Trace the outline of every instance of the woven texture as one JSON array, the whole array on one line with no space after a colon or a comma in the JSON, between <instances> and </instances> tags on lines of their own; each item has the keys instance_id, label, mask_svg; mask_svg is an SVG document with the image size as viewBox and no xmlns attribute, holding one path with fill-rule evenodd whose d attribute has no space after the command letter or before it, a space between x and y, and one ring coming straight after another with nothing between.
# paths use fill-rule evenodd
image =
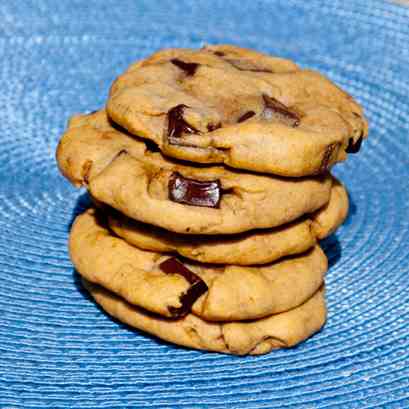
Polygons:
<instances>
[{"instance_id":1,"label":"woven texture","mask_svg":"<svg viewBox=\"0 0 409 409\"><path fill-rule=\"evenodd\" d=\"M0 408L298 408L409 408L409 252L409 10L397 4L364 0L300 1L223 0L103 1L1 0L0 11ZM66 243L71 219L89 202L83 191L76 191L58 174L53 153L69 114L98 108L104 103L110 83L129 63L162 47L197 47L205 43L234 43L291 58L303 65L321 70L349 91L364 105L371 123L370 137L360 153L334 170L350 189L352 210L346 224L324 243L332 264L326 281L330 317L324 330L295 349L279 351L266 356L243 358L193 351L175 347L128 328L104 315L84 292L68 258Z\"/></svg>"}]
</instances>

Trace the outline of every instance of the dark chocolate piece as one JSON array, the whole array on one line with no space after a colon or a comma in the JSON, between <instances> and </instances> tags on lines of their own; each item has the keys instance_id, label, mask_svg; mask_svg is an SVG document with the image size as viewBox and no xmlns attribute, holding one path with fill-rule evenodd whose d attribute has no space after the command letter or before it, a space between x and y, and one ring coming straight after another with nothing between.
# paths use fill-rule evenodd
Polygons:
<instances>
[{"instance_id":1,"label":"dark chocolate piece","mask_svg":"<svg viewBox=\"0 0 409 409\"><path fill-rule=\"evenodd\" d=\"M174 202L181 203L193 206L197 206L214 208L218 208L221 200L221 184L219 180L209 181L199 181L192 179L186 178L177 172L173 172L169 180L168 186L169 192L169 199Z\"/></svg>"},{"instance_id":2,"label":"dark chocolate piece","mask_svg":"<svg viewBox=\"0 0 409 409\"><path fill-rule=\"evenodd\" d=\"M362 137L361 135L355 144L353 138L349 138L348 146L347 147L345 151L348 153L354 154L359 152L363 141L363 136Z\"/></svg>"},{"instance_id":3,"label":"dark chocolate piece","mask_svg":"<svg viewBox=\"0 0 409 409\"><path fill-rule=\"evenodd\" d=\"M249 119L255 115L255 112L253 111L249 111L245 113L236 121L239 123L243 122Z\"/></svg>"},{"instance_id":4,"label":"dark chocolate piece","mask_svg":"<svg viewBox=\"0 0 409 409\"><path fill-rule=\"evenodd\" d=\"M168 309L172 316L172 317L179 318L186 316L191 310L191 308L195 301L203 294L208 291L208 287L204 281L199 281L191 286L187 291L180 296L180 301L182 304L182 306L178 308L177 307L169 306Z\"/></svg>"},{"instance_id":5,"label":"dark chocolate piece","mask_svg":"<svg viewBox=\"0 0 409 409\"><path fill-rule=\"evenodd\" d=\"M289 126L293 127L297 127L299 124L301 119L299 114L276 99L265 94L263 94L263 97L265 105L265 109L264 116L268 113L273 117L275 117Z\"/></svg>"},{"instance_id":6,"label":"dark chocolate piece","mask_svg":"<svg viewBox=\"0 0 409 409\"><path fill-rule=\"evenodd\" d=\"M226 55L224 52L218 51L214 51L214 54L220 57L222 57Z\"/></svg>"},{"instance_id":7,"label":"dark chocolate piece","mask_svg":"<svg viewBox=\"0 0 409 409\"><path fill-rule=\"evenodd\" d=\"M184 277L191 285L186 292L181 294L179 298L182 305L178 307L169 306L168 309L173 318L181 318L187 315L191 311L191 307L198 298L208 290L207 284L198 276L181 263L175 258L169 258L159 265L160 269L167 274L178 274Z\"/></svg>"},{"instance_id":8,"label":"dark chocolate piece","mask_svg":"<svg viewBox=\"0 0 409 409\"><path fill-rule=\"evenodd\" d=\"M182 70L189 76L193 76L195 73L199 65L198 63L191 63L185 62L176 58L170 60L172 64L173 64Z\"/></svg>"},{"instance_id":9,"label":"dark chocolate piece","mask_svg":"<svg viewBox=\"0 0 409 409\"><path fill-rule=\"evenodd\" d=\"M161 270L168 274L178 274L183 276L190 284L194 284L199 281L202 281L201 278L191 271L183 264L173 257L166 260L159 265Z\"/></svg>"},{"instance_id":10,"label":"dark chocolate piece","mask_svg":"<svg viewBox=\"0 0 409 409\"><path fill-rule=\"evenodd\" d=\"M184 104L180 104L172 108L168 111L168 128L167 133L170 143L174 143L177 144L177 141L174 140L174 138L179 138L183 133L194 134L200 133L199 131L184 120L183 115L184 109L188 107Z\"/></svg>"}]
</instances>

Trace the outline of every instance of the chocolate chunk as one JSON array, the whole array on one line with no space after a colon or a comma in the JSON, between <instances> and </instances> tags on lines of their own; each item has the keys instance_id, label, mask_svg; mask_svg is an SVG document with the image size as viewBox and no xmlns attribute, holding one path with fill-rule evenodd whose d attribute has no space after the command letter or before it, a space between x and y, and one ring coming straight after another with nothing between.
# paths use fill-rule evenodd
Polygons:
<instances>
[{"instance_id":1,"label":"chocolate chunk","mask_svg":"<svg viewBox=\"0 0 409 409\"><path fill-rule=\"evenodd\" d=\"M174 138L179 138L183 133L196 134L200 132L195 128L186 122L183 117L184 110L188 106L181 104L171 108L168 112L168 128L167 133L170 144L171 143L177 144L177 141L174 140Z\"/></svg>"},{"instance_id":2,"label":"chocolate chunk","mask_svg":"<svg viewBox=\"0 0 409 409\"><path fill-rule=\"evenodd\" d=\"M172 257L162 262L159 266L161 270L168 274L178 274L183 276L190 284L194 284L199 281L202 281L201 278L191 271L183 264L176 259L177 258Z\"/></svg>"},{"instance_id":3,"label":"chocolate chunk","mask_svg":"<svg viewBox=\"0 0 409 409\"><path fill-rule=\"evenodd\" d=\"M160 269L167 274L178 274L184 277L191 285L187 291L180 295L179 299L182 305L178 307L169 306L168 309L173 318L181 318L187 315L191 311L191 307L198 298L208 290L207 284L198 276L181 263L175 258L169 258L159 265Z\"/></svg>"},{"instance_id":4,"label":"chocolate chunk","mask_svg":"<svg viewBox=\"0 0 409 409\"><path fill-rule=\"evenodd\" d=\"M208 131L211 132L222 127L221 123L216 124L212 124L210 122L207 126Z\"/></svg>"},{"instance_id":5,"label":"chocolate chunk","mask_svg":"<svg viewBox=\"0 0 409 409\"><path fill-rule=\"evenodd\" d=\"M214 54L218 56L222 57L226 55L224 52L218 51L214 51Z\"/></svg>"},{"instance_id":6,"label":"chocolate chunk","mask_svg":"<svg viewBox=\"0 0 409 409\"><path fill-rule=\"evenodd\" d=\"M265 109L263 113L263 116L268 119L272 119L275 118L289 126L293 127L297 127L299 124L301 119L299 114L295 111L289 108L276 99L265 94L263 94L263 97L265 105Z\"/></svg>"},{"instance_id":7,"label":"chocolate chunk","mask_svg":"<svg viewBox=\"0 0 409 409\"><path fill-rule=\"evenodd\" d=\"M348 146L347 147L345 151L352 154L359 152L360 149L362 144L363 138L362 134L357 141L355 144L353 138L349 138Z\"/></svg>"},{"instance_id":8,"label":"chocolate chunk","mask_svg":"<svg viewBox=\"0 0 409 409\"><path fill-rule=\"evenodd\" d=\"M338 143L332 143L326 147L319 171L318 173L322 173L326 171L328 168L329 163L332 155L334 151L338 145Z\"/></svg>"},{"instance_id":9,"label":"chocolate chunk","mask_svg":"<svg viewBox=\"0 0 409 409\"><path fill-rule=\"evenodd\" d=\"M218 208L221 200L221 184L219 180L209 181L199 181L192 179L186 178L177 172L173 172L169 180L168 186L169 192L169 199L174 202L195 206Z\"/></svg>"},{"instance_id":10,"label":"chocolate chunk","mask_svg":"<svg viewBox=\"0 0 409 409\"><path fill-rule=\"evenodd\" d=\"M236 121L239 123L243 122L249 119L255 115L255 112L253 111L249 111L245 113Z\"/></svg>"},{"instance_id":11,"label":"chocolate chunk","mask_svg":"<svg viewBox=\"0 0 409 409\"><path fill-rule=\"evenodd\" d=\"M173 317L181 318L188 314L191 310L191 308L195 301L203 294L208 291L208 287L204 281L199 281L191 286L187 291L180 296L180 301L183 305L179 308L171 306L167 308Z\"/></svg>"},{"instance_id":12,"label":"chocolate chunk","mask_svg":"<svg viewBox=\"0 0 409 409\"><path fill-rule=\"evenodd\" d=\"M189 76L193 76L195 73L199 65L198 63L191 63L185 62L176 58L170 60L172 64L173 64L182 70Z\"/></svg>"}]
</instances>

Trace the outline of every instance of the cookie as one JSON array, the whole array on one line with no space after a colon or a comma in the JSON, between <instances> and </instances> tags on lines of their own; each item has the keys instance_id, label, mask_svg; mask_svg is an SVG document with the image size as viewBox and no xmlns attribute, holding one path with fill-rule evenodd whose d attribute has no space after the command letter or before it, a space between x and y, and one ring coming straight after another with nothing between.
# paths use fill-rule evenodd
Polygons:
<instances>
[{"instance_id":1,"label":"cookie","mask_svg":"<svg viewBox=\"0 0 409 409\"><path fill-rule=\"evenodd\" d=\"M321 209L311 215L312 223L312 230L315 236L320 240L330 235L344 222L348 214L349 206L349 201L348 194L344 186L335 178L333 178L333 182L330 201Z\"/></svg>"},{"instance_id":2,"label":"cookie","mask_svg":"<svg viewBox=\"0 0 409 409\"><path fill-rule=\"evenodd\" d=\"M292 62L234 46L210 46L200 50L174 49L163 50L144 60L134 64L112 84L107 106L108 114L114 121L135 135L153 141L167 156L199 163L223 163L235 168L292 177L308 176L324 172L337 162L345 160L348 154L357 152L368 133L368 125L360 105L349 95L320 73L300 68Z\"/></svg>"},{"instance_id":3,"label":"cookie","mask_svg":"<svg viewBox=\"0 0 409 409\"><path fill-rule=\"evenodd\" d=\"M70 234L69 245L71 259L78 272L86 279L105 288L122 297L128 302L160 315L168 317L179 317L191 311L195 314L207 320L218 321L230 321L260 318L296 307L313 295L322 284L328 266L326 256L318 246L303 254L287 258L275 263L256 267L245 267L230 265L217 266L182 260L178 260L163 253L142 250L113 235L95 211L91 209L76 218Z\"/></svg>"},{"instance_id":4,"label":"cookie","mask_svg":"<svg viewBox=\"0 0 409 409\"><path fill-rule=\"evenodd\" d=\"M319 290L306 302L292 310L257 320L244 322L220 323L210 323L190 313L180 320L170 320L147 312L125 301L125 300L100 286L91 283L84 280L83 284L97 303L109 314L124 323L158 337L169 342L190 348L239 355L254 355L265 354L275 349L292 347L306 339L321 329L326 319L326 308L323 287Z\"/></svg>"},{"instance_id":5,"label":"cookie","mask_svg":"<svg viewBox=\"0 0 409 409\"><path fill-rule=\"evenodd\" d=\"M227 234L238 233L257 228L271 228L294 220L305 214L317 210L328 202L330 196L332 180L328 173L317 177L308 177L297 179L286 179L275 176L252 174L222 167L192 167L167 159L158 152L152 152L145 143L113 128L108 121L103 111L89 116L75 119L61 140L57 152L57 159L61 172L76 185L86 185L95 199L112 207L133 219L179 233L192 234Z\"/></svg>"},{"instance_id":6,"label":"cookie","mask_svg":"<svg viewBox=\"0 0 409 409\"><path fill-rule=\"evenodd\" d=\"M302 253L315 245L317 238L322 239L333 232L344 220L348 211L348 200L347 193L343 185L334 178L330 200L327 205L308 217L288 224L271 229L251 231L237 235L209 237L180 235L133 220L117 212L107 211L109 226L118 236L141 249L159 252L176 253L184 257L204 263L250 265L270 263L285 256Z\"/></svg>"},{"instance_id":7,"label":"cookie","mask_svg":"<svg viewBox=\"0 0 409 409\"><path fill-rule=\"evenodd\" d=\"M302 253L316 244L316 238L312 230L312 221L308 218L271 229L257 230L236 235L210 236L188 236L170 232L166 230L132 220L116 212L108 215L109 226L117 235L136 247L146 250L169 253L176 253L189 259L205 263L247 265L266 264L288 255Z\"/></svg>"}]
</instances>

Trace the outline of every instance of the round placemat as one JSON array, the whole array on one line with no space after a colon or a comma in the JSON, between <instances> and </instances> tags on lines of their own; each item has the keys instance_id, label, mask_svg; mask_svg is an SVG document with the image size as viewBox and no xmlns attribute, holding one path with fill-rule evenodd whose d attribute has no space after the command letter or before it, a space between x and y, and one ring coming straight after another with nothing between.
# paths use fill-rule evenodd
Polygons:
<instances>
[{"instance_id":1,"label":"round placemat","mask_svg":"<svg viewBox=\"0 0 409 409\"><path fill-rule=\"evenodd\" d=\"M195 0L96 1L26 1L2 0L0 10L0 408L298 408L409 408L409 80L409 10L401 5L379 1L334 0L330 1ZM69 228L74 216L89 204L86 194L71 187L57 172L54 156L56 144L70 114L93 110L103 105L111 82L129 63L162 47L198 47L206 43L234 43L294 59L302 65L319 69L355 96L364 106L371 124L370 136L360 153L334 169L337 176L349 187L352 208L346 224L323 244L332 265L327 277L328 321L323 331L297 347L257 357L236 357L188 350L171 345L131 329L109 318L94 304L82 288L70 262L66 247Z\"/></svg>"}]
</instances>

